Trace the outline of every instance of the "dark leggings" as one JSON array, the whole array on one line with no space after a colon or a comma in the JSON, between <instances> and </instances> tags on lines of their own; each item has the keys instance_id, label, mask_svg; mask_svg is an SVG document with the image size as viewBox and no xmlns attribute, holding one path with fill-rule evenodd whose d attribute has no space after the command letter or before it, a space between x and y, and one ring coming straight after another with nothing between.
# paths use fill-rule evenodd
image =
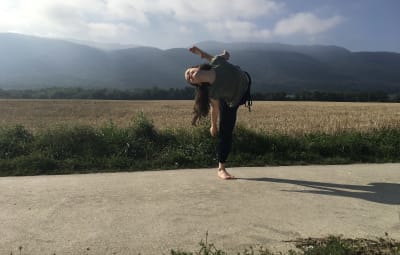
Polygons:
<instances>
[{"instance_id":1,"label":"dark leggings","mask_svg":"<svg viewBox=\"0 0 400 255\"><path fill-rule=\"evenodd\" d=\"M239 106L233 107L229 107L224 100L219 100L219 127L218 150L218 159L220 163L225 163L228 156L231 150L232 144L232 135L233 131L236 121L237 111Z\"/></svg>"}]
</instances>

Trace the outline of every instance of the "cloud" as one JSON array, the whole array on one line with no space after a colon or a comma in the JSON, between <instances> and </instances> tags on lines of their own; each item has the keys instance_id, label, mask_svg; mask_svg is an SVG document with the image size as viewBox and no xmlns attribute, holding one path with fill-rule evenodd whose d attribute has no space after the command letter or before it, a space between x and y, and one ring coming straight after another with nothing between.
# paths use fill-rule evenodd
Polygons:
<instances>
[{"instance_id":1,"label":"cloud","mask_svg":"<svg viewBox=\"0 0 400 255\"><path fill-rule=\"evenodd\" d=\"M196 34L196 31L201 31L210 37L233 38L253 38L264 37L270 32L265 29L258 29L252 20L278 12L284 5L274 0L223 0L215 1L193 0L189 1L185 0L110 0L106 1L100 0L71 0L67 1L61 0L21 0L16 3L14 0L3 0L0 4L0 15L4 18L0 19L0 29L9 31L48 36L71 37L81 37L79 39L106 40L109 35L109 41L115 39L120 32L122 38L128 38L132 41L145 39L139 37L152 31L156 34L164 34L168 32L180 32L185 35ZM179 39L179 33L174 37Z\"/></svg>"},{"instance_id":2,"label":"cloud","mask_svg":"<svg viewBox=\"0 0 400 255\"><path fill-rule=\"evenodd\" d=\"M137 32L134 28L123 23L116 24L102 23L92 23L87 25L87 29L90 38L96 38L101 41L110 42L118 42L129 41L130 37L129 35L133 33Z\"/></svg>"},{"instance_id":3,"label":"cloud","mask_svg":"<svg viewBox=\"0 0 400 255\"><path fill-rule=\"evenodd\" d=\"M279 21L279 16L285 12L286 5L280 0L189 0L92 0L18 0L0 0L0 32L10 31L36 35L107 42L120 42L152 45L160 47L175 46L192 43L196 41L203 40L268 40L278 36L289 36L295 34L302 34L313 35L324 32L340 23L342 19L339 15L325 19L306 12L295 14Z\"/></svg>"},{"instance_id":4,"label":"cloud","mask_svg":"<svg viewBox=\"0 0 400 255\"><path fill-rule=\"evenodd\" d=\"M332 28L342 22L343 18L340 16L335 16L326 19L322 19L318 17L311 13L298 13L288 18L280 20L276 25L273 31L275 35L281 35L286 36L296 34L302 34L313 35L324 32Z\"/></svg>"},{"instance_id":5,"label":"cloud","mask_svg":"<svg viewBox=\"0 0 400 255\"><path fill-rule=\"evenodd\" d=\"M245 1L241 0L221 0L215 1L193 0L189 1L185 0L171 0L166 4L167 1L161 1L159 0L162 7L167 13L171 13L175 19L180 21L195 22L202 22L232 19L233 16L236 19L253 19L262 16L269 15L278 11L283 7L283 4L270 0L249 0Z\"/></svg>"},{"instance_id":6,"label":"cloud","mask_svg":"<svg viewBox=\"0 0 400 255\"><path fill-rule=\"evenodd\" d=\"M216 35L223 39L246 40L252 40L257 39L255 40L269 39L271 36L271 32L267 29L261 29L257 27L254 23L245 21L231 20L227 20L222 22L208 22L206 26L207 26L208 30L212 32Z\"/></svg>"},{"instance_id":7,"label":"cloud","mask_svg":"<svg viewBox=\"0 0 400 255\"><path fill-rule=\"evenodd\" d=\"M130 22L139 24L143 25L147 25L150 23L148 15L149 11L151 11L154 3L151 1L135 0L137 1L117 0L111 0L104 3L104 17L108 17L111 21L115 21L117 20L121 22L131 23Z\"/></svg>"}]
</instances>

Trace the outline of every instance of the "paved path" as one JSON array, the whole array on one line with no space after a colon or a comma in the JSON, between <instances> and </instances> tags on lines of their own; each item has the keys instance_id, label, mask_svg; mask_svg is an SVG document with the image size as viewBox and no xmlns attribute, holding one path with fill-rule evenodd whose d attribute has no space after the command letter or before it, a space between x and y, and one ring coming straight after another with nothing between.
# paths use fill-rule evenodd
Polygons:
<instances>
[{"instance_id":1,"label":"paved path","mask_svg":"<svg viewBox=\"0 0 400 255\"><path fill-rule=\"evenodd\" d=\"M282 241L305 237L319 237L331 234L342 234L346 237L364 237L369 238L382 237L387 231L392 238L400 240L400 164L364 164L358 165L233 168L231 172L242 179L231 181L221 181L216 176L215 169L207 169L78 175L0 178L0 254L19 254L18 247L22 246L22 254L136 254L169 254L169 250L180 248L187 251L198 251L198 242L205 237L207 231L211 240L217 247L231 252L241 251L250 245L261 244L277 250L288 249L288 244Z\"/></svg>"}]
</instances>

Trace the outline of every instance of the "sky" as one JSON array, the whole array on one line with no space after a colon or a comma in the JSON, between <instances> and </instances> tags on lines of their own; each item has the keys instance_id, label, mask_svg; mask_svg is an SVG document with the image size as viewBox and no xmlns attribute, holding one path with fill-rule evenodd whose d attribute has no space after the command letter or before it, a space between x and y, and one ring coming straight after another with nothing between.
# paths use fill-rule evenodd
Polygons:
<instances>
[{"instance_id":1,"label":"sky","mask_svg":"<svg viewBox=\"0 0 400 255\"><path fill-rule=\"evenodd\" d=\"M400 0L67 0L0 0L0 32L10 32L54 38L63 38L106 43L130 44L157 47L161 49L187 47L201 41L242 42L267 42L308 45L320 44L341 46L353 51L385 51L400 52Z\"/></svg>"}]
</instances>

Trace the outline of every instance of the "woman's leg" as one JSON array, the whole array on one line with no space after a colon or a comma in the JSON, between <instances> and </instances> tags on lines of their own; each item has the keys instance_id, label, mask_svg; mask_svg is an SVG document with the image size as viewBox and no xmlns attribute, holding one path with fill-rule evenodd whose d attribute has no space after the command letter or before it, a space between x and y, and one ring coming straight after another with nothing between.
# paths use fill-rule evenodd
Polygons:
<instances>
[{"instance_id":1,"label":"woman's leg","mask_svg":"<svg viewBox=\"0 0 400 255\"><path fill-rule=\"evenodd\" d=\"M231 150L232 144L232 140L233 136L232 135L233 131L236 121L237 111L238 107L234 107L232 108L228 106L224 100L220 100L219 103L220 107L219 108L220 112L219 119L219 130L218 147L218 151L219 169L224 171L223 175L228 175L225 169L225 163L229 154ZM226 179L228 178L223 178Z\"/></svg>"}]
</instances>

